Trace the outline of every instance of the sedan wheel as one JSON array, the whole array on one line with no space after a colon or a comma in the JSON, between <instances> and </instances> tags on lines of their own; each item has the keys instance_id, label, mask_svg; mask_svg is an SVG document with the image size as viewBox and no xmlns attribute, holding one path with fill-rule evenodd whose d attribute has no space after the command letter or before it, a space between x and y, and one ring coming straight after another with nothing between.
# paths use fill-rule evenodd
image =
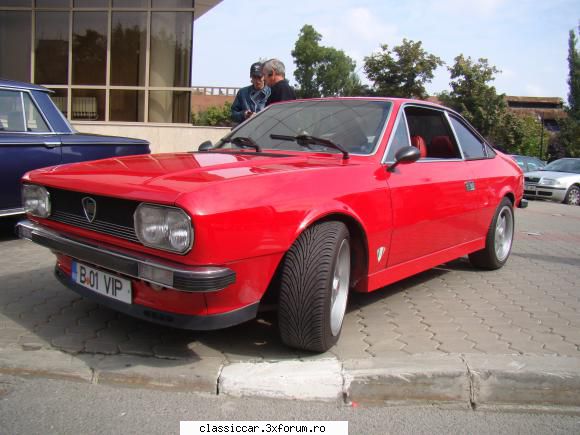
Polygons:
<instances>
[{"instance_id":1,"label":"sedan wheel","mask_svg":"<svg viewBox=\"0 0 580 435\"><path fill-rule=\"evenodd\" d=\"M346 309L350 284L351 261L349 231L343 223L333 221L316 224L304 231L287 253L282 264L278 312L280 337L285 344L295 348L319 352L327 351L336 343L341 331Z\"/></svg>"},{"instance_id":2,"label":"sedan wheel","mask_svg":"<svg viewBox=\"0 0 580 435\"><path fill-rule=\"evenodd\" d=\"M580 187L574 185L570 187L567 193L564 201L566 204L573 205L580 205Z\"/></svg>"}]
</instances>

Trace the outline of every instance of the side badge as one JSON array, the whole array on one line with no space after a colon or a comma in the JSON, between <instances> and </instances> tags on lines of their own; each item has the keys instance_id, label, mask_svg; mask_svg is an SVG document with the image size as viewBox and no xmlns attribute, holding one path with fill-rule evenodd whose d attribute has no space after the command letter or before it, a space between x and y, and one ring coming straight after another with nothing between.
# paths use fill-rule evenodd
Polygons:
<instances>
[{"instance_id":1,"label":"side badge","mask_svg":"<svg viewBox=\"0 0 580 435\"><path fill-rule=\"evenodd\" d=\"M381 247L377 249L377 261L380 263L385 251L385 248L383 247Z\"/></svg>"}]
</instances>

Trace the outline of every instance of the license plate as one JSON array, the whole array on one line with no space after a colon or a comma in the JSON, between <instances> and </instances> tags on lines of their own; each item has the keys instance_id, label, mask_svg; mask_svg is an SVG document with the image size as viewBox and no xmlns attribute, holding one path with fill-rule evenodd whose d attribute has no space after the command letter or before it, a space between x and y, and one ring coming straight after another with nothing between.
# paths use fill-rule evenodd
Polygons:
<instances>
[{"instance_id":1,"label":"license plate","mask_svg":"<svg viewBox=\"0 0 580 435\"><path fill-rule=\"evenodd\" d=\"M130 304L132 303L132 292L130 280L125 279L93 268L89 266L74 261L72 265L72 275L73 281L91 290L104 296Z\"/></svg>"},{"instance_id":2,"label":"license plate","mask_svg":"<svg viewBox=\"0 0 580 435\"><path fill-rule=\"evenodd\" d=\"M536 185L532 185L526 184L525 186L525 190L528 191L530 191L535 192L536 190Z\"/></svg>"}]
</instances>

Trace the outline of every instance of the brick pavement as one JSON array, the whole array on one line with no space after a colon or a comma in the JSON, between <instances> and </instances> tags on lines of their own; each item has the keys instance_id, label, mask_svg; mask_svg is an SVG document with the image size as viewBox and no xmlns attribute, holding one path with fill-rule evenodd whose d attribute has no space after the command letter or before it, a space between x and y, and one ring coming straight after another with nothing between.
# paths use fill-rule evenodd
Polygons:
<instances>
[{"instance_id":1,"label":"brick pavement","mask_svg":"<svg viewBox=\"0 0 580 435\"><path fill-rule=\"evenodd\" d=\"M516 238L509 263L499 271L485 272L471 268L466 259L460 259L370 294L351 296L340 342L328 354L342 360L405 357L419 354L548 355L580 357L580 207L532 201L528 209L516 211ZM58 283L52 274L54 257L45 249L13 237L4 227L0 235L0 348L24 350L55 349L76 355L105 358L109 355L132 355L182 362L214 357L228 362L265 360L272 361L299 359L308 356L286 348L279 342L274 314L265 314L255 321L220 331L200 332L182 331L151 324L122 315L81 298Z\"/></svg>"}]
</instances>

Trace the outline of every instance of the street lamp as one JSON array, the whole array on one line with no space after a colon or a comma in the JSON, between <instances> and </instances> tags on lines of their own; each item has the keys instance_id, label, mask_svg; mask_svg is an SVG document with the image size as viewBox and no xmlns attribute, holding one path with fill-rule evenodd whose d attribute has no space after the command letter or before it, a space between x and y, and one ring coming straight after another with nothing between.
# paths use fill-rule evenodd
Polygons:
<instances>
[{"instance_id":1,"label":"street lamp","mask_svg":"<svg viewBox=\"0 0 580 435\"><path fill-rule=\"evenodd\" d=\"M540 112L539 117L540 125L541 123L540 137L539 154L539 158L542 159L543 147L543 143L544 123L544 113L542 112Z\"/></svg>"}]
</instances>

